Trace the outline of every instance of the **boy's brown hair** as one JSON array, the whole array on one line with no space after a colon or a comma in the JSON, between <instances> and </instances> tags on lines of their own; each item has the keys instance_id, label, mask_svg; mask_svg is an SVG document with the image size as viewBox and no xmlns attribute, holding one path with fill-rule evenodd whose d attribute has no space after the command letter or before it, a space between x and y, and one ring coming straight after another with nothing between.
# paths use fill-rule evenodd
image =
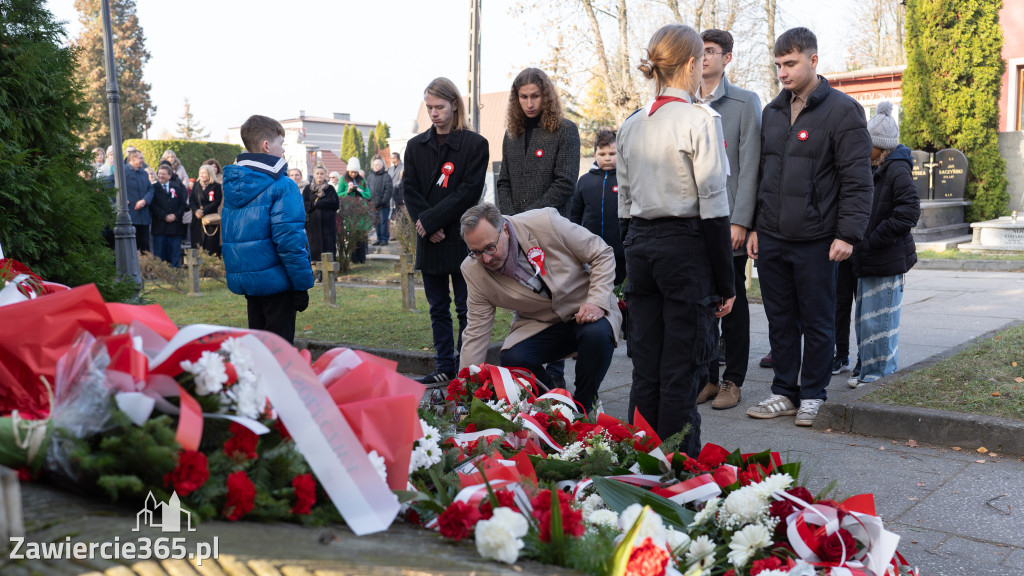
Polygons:
<instances>
[{"instance_id":1,"label":"boy's brown hair","mask_svg":"<svg viewBox=\"0 0 1024 576\"><path fill-rule=\"evenodd\" d=\"M269 141L278 136L285 137L285 132L283 126L277 120L261 115L251 115L241 127L241 137L248 153L262 153L262 142Z\"/></svg>"},{"instance_id":2,"label":"boy's brown hair","mask_svg":"<svg viewBox=\"0 0 1024 576\"><path fill-rule=\"evenodd\" d=\"M616 142L616 133L614 130L602 129L597 132L594 141L594 149L595 155L599 148L608 146Z\"/></svg>"}]
</instances>

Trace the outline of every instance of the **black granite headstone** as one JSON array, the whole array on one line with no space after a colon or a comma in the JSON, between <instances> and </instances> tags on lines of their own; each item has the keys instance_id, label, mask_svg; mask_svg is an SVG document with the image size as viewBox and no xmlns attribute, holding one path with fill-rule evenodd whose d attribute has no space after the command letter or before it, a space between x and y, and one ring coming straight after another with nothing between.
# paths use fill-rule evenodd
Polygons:
<instances>
[{"instance_id":1,"label":"black granite headstone","mask_svg":"<svg viewBox=\"0 0 1024 576\"><path fill-rule=\"evenodd\" d=\"M968 166L967 159L961 151L953 149L945 149L935 153L935 161L938 165L935 172L934 189L934 200L963 200L967 182L967 172Z\"/></svg>"},{"instance_id":2,"label":"black granite headstone","mask_svg":"<svg viewBox=\"0 0 1024 576\"><path fill-rule=\"evenodd\" d=\"M931 199L930 190L930 185L931 181L930 177L928 164L930 159L929 153L915 149L912 153L912 160L913 164L912 171L912 178L916 187L917 193L920 200L927 200Z\"/></svg>"}]
</instances>

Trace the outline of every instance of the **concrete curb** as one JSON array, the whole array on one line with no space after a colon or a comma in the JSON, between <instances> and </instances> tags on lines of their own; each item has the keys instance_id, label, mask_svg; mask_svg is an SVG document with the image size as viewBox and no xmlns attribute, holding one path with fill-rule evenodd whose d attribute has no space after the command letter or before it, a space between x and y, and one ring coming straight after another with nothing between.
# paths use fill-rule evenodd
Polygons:
<instances>
[{"instance_id":1,"label":"concrete curb","mask_svg":"<svg viewBox=\"0 0 1024 576\"><path fill-rule=\"evenodd\" d=\"M814 424L815 429L822 430L826 429L893 439L914 439L915 441L947 446L958 446L970 449L983 446L993 452L1004 454L1024 455L1024 422L986 416L947 412L939 410L864 402L855 402L847 405L826 403L822 405Z\"/></svg>"},{"instance_id":2,"label":"concrete curb","mask_svg":"<svg viewBox=\"0 0 1024 576\"><path fill-rule=\"evenodd\" d=\"M1024 271L1024 260L968 260L946 259L928 259L920 258L914 266L922 269L941 270L955 270L985 272L1015 272Z\"/></svg>"},{"instance_id":3,"label":"concrete curb","mask_svg":"<svg viewBox=\"0 0 1024 576\"><path fill-rule=\"evenodd\" d=\"M338 347L345 347L370 353L380 357L398 362L397 370L401 373L410 374L430 374L434 369L434 353L420 352L371 347L326 341L295 339L296 348L309 350L314 360L330 349ZM492 343L488 348L486 363L497 364L500 356L501 343Z\"/></svg>"}]
</instances>

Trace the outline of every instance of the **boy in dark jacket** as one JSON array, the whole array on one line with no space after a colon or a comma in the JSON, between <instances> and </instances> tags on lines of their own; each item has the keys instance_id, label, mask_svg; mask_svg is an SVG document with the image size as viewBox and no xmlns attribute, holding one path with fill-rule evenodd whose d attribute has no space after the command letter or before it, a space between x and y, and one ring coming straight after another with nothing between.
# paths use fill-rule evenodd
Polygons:
<instances>
[{"instance_id":1,"label":"boy in dark jacket","mask_svg":"<svg viewBox=\"0 0 1024 576\"><path fill-rule=\"evenodd\" d=\"M579 178L575 191L571 199L570 220L602 238L613 250L616 262L614 283L617 287L626 277L624 250L618 227L618 186L616 176L617 149L615 132L610 130L601 130L596 135L594 145L595 162L590 171Z\"/></svg>"},{"instance_id":2,"label":"boy in dark jacket","mask_svg":"<svg viewBox=\"0 0 1024 576\"><path fill-rule=\"evenodd\" d=\"M158 182L153 185L153 201L150 207L152 218L153 254L175 267L180 267L181 243L185 235L185 226L182 220L187 208L187 193L179 181L172 181L173 171L169 164L161 164L157 172Z\"/></svg>"},{"instance_id":3,"label":"boy in dark jacket","mask_svg":"<svg viewBox=\"0 0 1024 576\"><path fill-rule=\"evenodd\" d=\"M222 210L223 252L228 286L232 292L246 296L249 328L272 332L293 343L296 313L308 308L308 290L314 285L305 230L305 212L301 195L295 182L287 176L288 167L283 157L284 130L280 123L268 117L253 115L241 126L241 136L247 152L239 155L235 164L224 167L224 204Z\"/></svg>"}]
</instances>

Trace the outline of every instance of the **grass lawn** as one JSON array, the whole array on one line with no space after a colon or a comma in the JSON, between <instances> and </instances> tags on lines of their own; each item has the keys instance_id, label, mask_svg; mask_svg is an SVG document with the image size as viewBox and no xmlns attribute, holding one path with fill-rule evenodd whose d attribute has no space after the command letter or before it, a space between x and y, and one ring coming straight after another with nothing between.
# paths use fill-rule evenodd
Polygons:
<instances>
[{"instance_id":1,"label":"grass lawn","mask_svg":"<svg viewBox=\"0 0 1024 576\"><path fill-rule=\"evenodd\" d=\"M344 283L361 283L391 285L399 286L400 282L400 275L396 270L398 260L369 260L363 264L353 264L349 272L338 277L338 281ZM421 275L415 274L415 281L418 286L422 285Z\"/></svg>"},{"instance_id":2,"label":"grass lawn","mask_svg":"<svg viewBox=\"0 0 1024 576\"><path fill-rule=\"evenodd\" d=\"M929 367L883 384L881 388L867 395L862 399L872 402L922 407L1024 420L1024 323L1004 330L993 337Z\"/></svg>"},{"instance_id":3,"label":"grass lawn","mask_svg":"<svg viewBox=\"0 0 1024 576\"><path fill-rule=\"evenodd\" d=\"M966 260L1004 260L1017 261L1024 260L1024 253L1016 253L994 252L982 253L964 252L957 250L948 250L940 252L930 251L925 250L917 252L919 259L943 259Z\"/></svg>"},{"instance_id":4,"label":"grass lawn","mask_svg":"<svg viewBox=\"0 0 1024 576\"><path fill-rule=\"evenodd\" d=\"M433 351L428 305L422 290L417 290L416 300L419 313L407 312L401 308L401 291L396 289L338 287L337 292L337 307L331 307L324 302L322 287L317 286L310 290L310 307L297 315L296 338L328 341L362 346L422 351ZM161 305L172 320L180 325L203 323L247 328L246 302L244 297L232 294L223 283L204 279L201 284L202 297L192 297L173 291L157 288L146 290L145 298ZM507 333L511 322L511 313L499 309L491 341L501 341Z\"/></svg>"}]
</instances>

